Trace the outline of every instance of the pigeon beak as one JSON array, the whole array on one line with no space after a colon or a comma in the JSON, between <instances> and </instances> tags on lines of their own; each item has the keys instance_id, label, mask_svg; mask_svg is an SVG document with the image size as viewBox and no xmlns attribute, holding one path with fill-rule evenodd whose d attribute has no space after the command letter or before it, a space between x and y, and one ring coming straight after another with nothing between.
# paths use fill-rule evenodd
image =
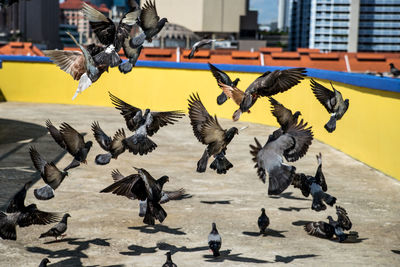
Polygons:
<instances>
[{"instance_id":1,"label":"pigeon beak","mask_svg":"<svg viewBox=\"0 0 400 267\"><path fill-rule=\"evenodd\" d=\"M139 172L141 170L138 168L133 166L134 169Z\"/></svg>"},{"instance_id":2,"label":"pigeon beak","mask_svg":"<svg viewBox=\"0 0 400 267\"><path fill-rule=\"evenodd\" d=\"M240 127L239 132L248 128L250 126L245 126L241 128Z\"/></svg>"}]
</instances>

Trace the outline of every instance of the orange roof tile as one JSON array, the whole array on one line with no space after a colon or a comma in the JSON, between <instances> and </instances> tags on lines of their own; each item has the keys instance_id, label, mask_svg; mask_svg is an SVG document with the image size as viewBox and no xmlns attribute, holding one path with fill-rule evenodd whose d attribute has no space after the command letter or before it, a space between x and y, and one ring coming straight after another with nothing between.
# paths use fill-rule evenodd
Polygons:
<instances>
[{"instance_id":1,"label":"orange roof tile","mask_svg":"<svg viewBox=\"0 0 400 267\"><path fill-rule=\"evenodd\" d=\"M296 52L282 52L280 53L271 53L272 58L277 59L300 59L300 54Z\"/></svg>"},{"instance_id":2,"label":"orange roof tile","mask_svg":"<svg viewBox=\"0 0 400 267\"><path fill-rule=\"evenodd\" d=\"M5 45L0 48L0 54L11 55L21 55L40 56L44 56L43 52L40 50L30 42L9 42L9 43Z\"/></svg>"},{"instance_id":3,"label":"orange roof tile","mask_svg":"<svg viewBox=\"0 0 400 267\"><path fill-rule=\"evenodd\" d=\"M297 48L297 52L299 52L301 54L319 53L320 53L320 49L314 48Z\"/></svg>"},{"instance_id":4,"label":"orange roof tile","mask_svg":"<svg viewBox=\"0 0 400 267\"><path fill-rule=\"evenodd\" d=\"M99 11L103 13L107 13L110 11L104 3L99 6L99 7L90 3L90 1L74 0L67 0L60 4L60 9L65 9L80 10L82 7L83 2L85 2Z\"/></svg>"},{"instance_id":5,"label":"orange roof tile","mask_svg":"<svg viewBox=\"0 0 400 267\"><path fill-rule=\"evenodd\" d=\"M386 55L371 53L357 53L356 56L357 59L360 60L375 60L384 61L386 59L385 56Z\"/></svg>"},{"instance_id":6,"label":"orange roof tile","mask_svg":"<svg viewBox=\"0 0 400 267\"><path fill-rule=\"evenodd\" d=\"M281 52L283 51L282 47L262 47L258 49L260 50L259 51L263 53L269 54L273 52Z\"/></svg>"},{"instance_id":7,"label":"orange roof tile","mask_svg":"<svg viewBox=\"0 0 400 267\"><path fill-rule=\"evenodd\" d=\"M314 60L338 60L339 58L339 54L335 53L313 53L309 54L309 57Z\"/></svg>"},{"instance_id":8,"label":"orange roof tile","mask_svg":"<svg viewBox=\"0 0 400 267\"><path fill-rule=\"evenodd\" d=\"M240 51L232 51L232 58L235 59L258 59L260 54L259 53L259 52Z\"/></svg>"},{"instance_id":9,"label":"orange roof tile","mask_svg":"<svg viewBox=\"0 0 400 267\"><path fill-rule=\"evenodd\" d=\"M195 53L194 58L210 58L211 53L210 50L200 50ZM184 50L183 53L182 53L184 57L188 57L191 51L192 50Z\"/></svg>"}]
</instances>

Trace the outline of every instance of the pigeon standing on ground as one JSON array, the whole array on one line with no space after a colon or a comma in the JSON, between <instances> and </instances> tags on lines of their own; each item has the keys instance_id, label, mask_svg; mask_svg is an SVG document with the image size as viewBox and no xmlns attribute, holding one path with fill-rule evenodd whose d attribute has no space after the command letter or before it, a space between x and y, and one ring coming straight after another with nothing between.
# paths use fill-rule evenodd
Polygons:
<instances>
[{"instance_id":1,"label":"pigeon standing on ground","mask_svg":"<svg viewBox=\"0 0 400 267\"><path fill-rule=\"evenodd\" d=\"M158 146L148 136L154 135L160 128L169 124L173 124L186 115L181 111L152 112L147 108L143 114L141 110L123 101L109 92L110 98L115 108L121 111L120 113L125 119L128 129L135 132L135 134L127 138L122 141L125 147L131 152L136 155L137 154L144 155L153 151Z\"/></svg>"},{"instance_id":2,"label":"pigeon standing on ground","mask_svg":"<svg viewBox=\"0 0 400 267\"><path fill-rule=\"evenodd\" d=\"M48 258L44 258L40 263L39 267L47 267L47 264L50 263L49 259Z\"/></svg>"},{"instance_id":3,"label":"pigeon standing on ground","mask_svg":"<svg viewBox=\"0 0 400 267\"><path fill-rule=\"evenodd\" d=\"M237 94L241 98L237 97L239 101L240 99L239 109L234 112L233 117L234 122L240 119L241 114L248 111L254 104L259 97L266 97L270 96L287 91L294 86L298 84L303 80L306 75L305 72L306 72L305 68L290 68L292 69L281 70L277 70L272 72L268 71L266 72L251 83L243 94L240 96L239 93L242 92L240 89L226 85L220 85L225 92L231 92L231 94Z\"/></svg>"},{"instance_id":4,"label":"pigeon standing on ground","mask_svg":"<svg viewBox=\"0 0 400 267\"><path fill-rule=\"evenodd\" d=\"M300 189L305 197L308 197L311 192L311 194L313 199L312 204L312 210L318 211L325 210L326 206L323 201L328 205L333 206L336 202L336 198L325 192L328 190L328 189L324 175L322 171L322 156L320 152L317 156L318 166L316 173L314 177L308 175L302 174L296 174L293 180L293 184L295 188L300 188Z\"/></svg>"},{"instance_id":5,"label":"pigeon standing on ground","mask_svg":"<svg viewBox=\"0 0 400 267\"><path fill-rule=\"evenodd\" d=\"M397 77L400 76L400 70L395 67L393 63L390 63L390 71L393 76L393 77Z\"/></svg>"},{"instance_id":6,"label":"pigeon standing on ground","mask_svg":"<svg viewBox=\"0 0 400 267\"><path fill-rule=\"evenodd\" d=\"M117 27L112 20L83 1L82 11L85 17L89 20L89 24L101 43L106 46L105 50L94 56L95 61L105 65L113 67L117 66L122 62L118 54L118 53L122 46L125 39L129 37L132 27L135 23L140 13L140 9L132 9L124 14Z\"/></svg>"},{"instance_id":7,"label":"pigeon standing on ground","mask_svg":"<svg viewBox=\"0 0 400 267\"><path fill-rule=\"evenodd\" d=\"M268 217L265 212L265 210L263 207L261 210L261 214L258 219L258 226L261 234L264 234L266 230L269 225L270 222Z\"/></svg>"},{"instance_id":8,"label":"pigeon standing on ground","mask_svg":"<svg viewBox=\"0 0 400 267\"><path fill-rule=\"evenodd\" d=\"M58 188L66 176L68 176L68 172L64 171L60 171L53 162L49 163L45 161L34 147L30 147L29 153L32 161L36 169L39 171L42 178L46 184L44 187L38 189L34 189L34 194L37 199L42 200L46 200L50 199L54 197L54 190Z\"/></svg>"},{"instance_id":9,"label":"pigeon standing on ground","mask_svg":"<svg viewBox=\"0 0 400 267\"><path fill-rule=\"evenodd\" d=\"M72 168L78 167L82 163L87 163L86 159L92 145L92 140L85 143L83 135L80 134L73 128L67 123L63 122L61 125L60 130L57 130L48 119L46 122L47 127L55 141L63 148L67 150L74 158L72 162L63 170L66 171Z\"/></svg>"},{"instance_id":10,"label":"pigeon standing on ground","mask_svg":"<svg viewBox=\"0 0 400 267\"><path fill-rule=\"evenodd\" d=\"M119 155L125 151L125 147L123 141L126 137L123 129L118 129L114 135L113 139L106 134L104 132L100 127L99 122L92 122L92 130L94 134L95 139L99 144L101 148L109 153L97 155L95 159L95 163L99 165L105 165L109 163L112 158L117 159Z\"/></svg>"},{"instance_id":11,"label":"pigeon standing on ground","mask_svg":"<svg viewBox=\"0 0 400 267\"><path fill-rule=\"evenodd\" d=\"M163 267L177 267L177 266L172 260L171 256L171 252L167 252L166 254L167 258L166 262L161 266Z\"/></svg>"},{"instance_id":12,"label":"pigeon standing on ground","mask_svg":"<svg viewBox=\"0 0 400 267\"><path fill-rule=\"evenodd\" d=\"M223 39L203 39L193 44L190 54L188 55L188 59L192 59L197 51L202 47L208 45L210 45L214 42L222 40Z\"/></svg>"},{"instance_id":13,"label":"pigeon standing on ground","mask_svg":"<svg viewBox=\"0 0 400 267\"><path fill-rule=\"evenodd\" d=\"M221 237L219 234L215 223L212 223L212 229L208 237L208 243L209 247L212 251L213 252L213 256L216 257L220 256L220 252L219 251L221 247L222 241Z\"/></svg>"},{"instance_id":14,"label":"pigeon standing on ground","mask_svg":"<svg viewBox=\"0 0 400 267\"><path fill-rule=\"evenodd\" d=\"M93 60L93 57L105 49L94 44L89 45L85 47L79 45L76 40L72 37L75 43L80 47L81 51L55 50L43 50L44 55L50 58L59 68L72 76L74 80L79 80L79 84L75 94L72 99L75 99L76 96L87 88L93 83L98 80L102 73L108 70L108 65L103 65Z\"/></svg>"},{"instance_id":15,"label":"pigeon standing on ground","mask_svg":"<svg viewBox=\"0 0 400 267\"><path fill-rule=\"evenodd\" d=\"M341 119L346 112L349 106L349 100L347 99L343 100L342 94L337 90L333 86L331 82L332 91L318 83L311 78L310 84L313 92L316 97L320 103L324 106L331 116L329 121L324 126L327 131L331 134L336 128L336 121Z\"/></svg>"},{"instance_id":16,"label":"pigeon standing on ground","mask_svg":"<svg viewBox=\"0 0 400 267\"><path fill-rule=\"evenodd\" d=\"M34 203L27 206L24 205L27 190L31 182L27 182L24 186L20 191L16 193L6 209L6 212L0 212L0 237L3 239L16 240L16 226L23 227L27 227L34 224L40 225L44 225L56 222L59 218L58 214L46 212L37 209L37 207Z\"/></svg>"},{"instance_id":17,"label":"pigeon standing on ground","mask_svg":"<svg viewBox=\"0 0 400 267\"><path fill-rule=\"evenodd\" d=\"M305 155L313 139L313 134L310 127L306 128L308 125L301 120L298 124L292 124L285 132L281 128L275 131L270 135L266 143L263 148L256 138L254 138L257 145L250 145L250 152L253 157L253 161L257 164L253 167L257 168L257 174L264 184L266 180L266 173L268 173L269 178L268 195L277 195L283 192L292 182L295 175L295 167L283 163L283 157L290 162L294 162Z\"/></svg>"},{"instance_id":18,"label":"pigeon standing on ground","mask_svg":"<svg viewBox=\"0 0 400 267\"><path fill-rule=\"evenodd\" d=\"M225 157L227 146L231 141L235 135L239 133L239 130L235 127L233 127L228 130L222 128L219 123L216 116L211 117L202 103L198 94L194 94L190 96L189 103L189 116L195 137L203 144L207 146L201 158L197 164L197 172L205 172L209 157L214 155L215 159L209 167L216 170L218 174L224 174L233 166Z\"/></svg>"},{"instance_id":19,"label":"pigeon standing on ground","mask_svg":"<svg viewBox=\"0 0 400 267\"><path fill-rule=\"evenodd\" d=\"M236 88L237 85L240 80L239 78L236 78L233 82L227 74L210 63L208 63L210 69L218 84L220 83L222 84L230 86L228 87ZM221 105L233 94L227 93L223 90L221 94L217 97L217 101L218 105ZM236 102L235 99L234 97L234 101ZM235 97L236 95L232 96ZM222 86L221 89L223 89Z\"/></svg>"},{"instance_id":20,"label":"pigeon standing on ground","mask_svg":"<svg viewBox=\"0 0 400 267\"><path fill-rule=\"evenodd\" d=\"M67 228L67 221L68 217L71 217L70 214L66 213L63 217L61 221L50 229L50 230L46 232L41 234L39 238L50 237L55 237L56 241L59 236L62 238L67 235L63 234L66 232Z\"/></svg>"},{"instance_id":21,"label":"pigeon standing on ground","mask_svg":"<svg viewBox=\"0 0 400 267\"><path fill-rule=\"evenodd\" d=\"M140 14L139 19L138 25L140 26L143 31L148 42L152 42L152 38L159 33L164 26L166 22L168 22L167 18L162 18L161 20L159 16L158 17L155 1L147 0L143 6Z\"/></svg>"}]
</instances>

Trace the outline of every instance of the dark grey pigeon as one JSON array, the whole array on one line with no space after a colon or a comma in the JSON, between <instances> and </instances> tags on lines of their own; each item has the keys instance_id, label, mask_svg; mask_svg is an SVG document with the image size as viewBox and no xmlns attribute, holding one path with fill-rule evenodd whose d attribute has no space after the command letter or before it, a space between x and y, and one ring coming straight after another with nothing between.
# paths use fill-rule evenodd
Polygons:
<instances>
[{"instance_id":1,"label":"dark grey pigeon","mask_svg":"<svg viewBox=\"0 0 400 267\"><path fill-rule=\"evenodd\" d=\"M400 70L395 67L393 63L390 63L390 71L393 76L396 77L400 76Z\"/></svg>"},{"instance_id":2,"label":"dark grey pigeon","mask_svg":"<svg viewBox=\"0 0 400 267\"><path fill-rule=\"evenodd\" d=\"M156 1L147 0L143 5L139 19L138 25L140 26L144 33L148 42L152 42L152 38L158 34L164 26L166 22L168 22L169 21L165 18L160 19L160 18L157 13L155 2Z\"/></svg>"},{"instance_id":3,"label":"dark grey pigeon","mask_svg":"<svg viewBox=\"0 0 400 267\"><path fill-rule=\"evenodd\" d=\"M237 87L237 85L240 80L239 78L236 78L233 82L227 74L210 63L208 63L210 69L217 82L217 83L221 83L227 85L231 87ZM228 98L224 91L217 97L217 103L220 105L222 105Z\"/></svg>"},{"instance_id":4,"label":"dark grey pigeon","mask_svg":"<svg viewBox=\"0 0 400 267\"><path fill-rule=\"evenodd\" d=\"M297 111L293 114L291 110L286 108L286 107L271 97L269 97L270 102L272 106L272 108L271 112L273 115L277 120L283 131L285 131L292 125L296 125L298 122L298 118L301 114L301 112Z\"/></svg>"},{"instance_id":5,"label":"dark grey pigeon","mask_svg":"<svg viewBox=\"0 0 400 267\"><path fill-rule=\"evenodd\" d=\"M58 215L54 213L45 212L37 209L37 207L34 203L27 206L26 207L24 203L26 195L26 191L31 182L27 182L24 186L20 191L15 194L13 198L10 202L5 212L0 212L0 237L3 239L16 240L17 237L16 232L16 226L23 227L27 227L34 224L40 225L44 225L55 222L59 219Z\"/></svg>"},{"instance_id":6,"label":"dark grey pigeon","mask_svg":"<svg viewBox=\"0 0 400 267\"><path fill-rule=\"evenodd\" d=\"M189 115L194 134L198 141L207 146L202 156L197 164L197 172L205 172L209 157L214 156L215 160L211 163L210 168L216 170L218 174L225 174L233 166L225 156L227 147L235 135L239 133L239 131L235 126L227 130L222 128L219 123L216 116L212 117L205 108L198 94L193 93L188 100L189 104Z\"/></svg>"},{"instance_id":7,"label":"dark grey pigeon","mask_svg":"<svg viewBox=\"0 0 400 267\"><path fill-rule=\"evenodd\" d=\"M62 238L67 235L63 234L66 232L67 228L67 221L68 217L71 217L70 214L66 213L63 217L61 221L50 229L50 230L46 232L41 234L39 238L50 237L55 237L56 241L59 236Z\"/></svg>"},{"instance_id":8,"label":"dark grey pigeon","mask_svg":"<svg viewBox=\"0 0 400 267\"><path fill-rule=\"evenodd\" d=\"M94 136L96 140L99 144L101 148L109 153L97 155L95 159L95 163L99 165L105 165L109 163L112 158L117 159L119 155L125 151L125 147L123 141L126 137L123 129L118 129L113 138L109 137L100 127L99 122L92 122L92 129Z\"/></svg>"},{"instance_id":9,"label":"dark grey pigeon","mask_svg":"<svg viewBox=\"0 0 400 267\"><path fill-rule=\"evenodd\" d=\"M173 124L186 115L181 111L152 112L147 108L143 114L141 109L135 107L123 101L109 92L110 98L114 107L122 112L120 113L125 119L128 129L135 132L135 134L127 138L122 141L125 147L134 154L144 155L153 151L158 146L148 136L154 135L160 128L169 124Z\"/></svg>"},{"instance_id":10,"label":"dark grey pigeon","mask_svg":"<svg viewBox=\"0 0 400 267\"><path fill-rule=\"evenodd\" d=\"M339 242L343 242L344 241L348 238L348 234L343 233L346 230L350 230L352 227L352 223L345 209L339 206L336 206L336 213L338 217L339 218L335 221L331 216L328 216L329 224L333 226L335 229L335 235L339 238ZM356 232L352 232L353 235Z\"/></svg>"},{"instance_id":11,"label":"dark grey pigeon","mask_svg":"<svg viewBox=\"0 0 400 267\"><path fill-rule=\"evenodd\" d=\"M304 196L307 197L311 194L313 199L311 209L317 211L326 210L326 206L323 202L331 206L333 206L336 202L336 198L325 192L329 189L328 188L326 182L325 177L322 171L322 156L320 152L317 156L318 166L315 176L311 176L300 173L301 174L296 174L294 178L292 183L295 188L300 188Z\"/></svg>"},{"instance_id":12,"label":"dark grey pigeon","mask_svg":"<svg viewBox=\"0 0 400 267\"><path fill-rule=\"evenodd\" d=\"M172 260L171 256L171 252L167 252L166 254L167 258L166 262L161 266L163 267L177 267L177 266Z\"/></svg>"},{"instance_id":13,"label":"dark grey pigeon","mask_svg":"<svg viewBox=\"0 0 400 267\"><path fill-rule=\"evenodd\" d=\"M328 223L321 221L317 222L311 222L307 224L304 226L304 230L310 235L311 235L322 238L331 239L335 233L335 228L331 225Z\"/></svg>"},{"instance_id":14,"label":"dark grey pigeon","mask_svg":"<svg viewBox=\"0 0 400 267\"><path fill-rule=\"evenodd\" d=\"M125 39L129 37L132 28L140 14L140 8L132 7L121 19L117 27L112 20L88 4L83 1L82 10L83 14L89 21L90 26L100 42L107 47L105 50L94 56L94 60L100 64L101 64L113 67L117 66L122 62L118 54L119 51L123 45Z\"/></svg>"},{"instance_id":15,"label":"dark grey pigeon","mask_svg":"<svg viewBox=\"0 0 400 267\"><path fill-rule=\"evenodd\" d=\"M215 223L212 223L212 229L208 237L208 243L209 247L212 251L213 252L213 256L216 257L220 256L220 252L219 251L221 247L222 243L222 239L218 232L217 228Z\"/></svg>"},{"instance_id":16,"label":"dark grey pigeon","mask_svg":"<svg viewBox=\"0 0 400 267\"><path fill-rule=\"evenodd\" d=\"M49 163L41 157L41 156L38 152L34 147L30 147L29 153L32 161L35 167L40 173L42 178L46 184L44 187L38 189L34 189L34 194L37 199L42 200L46 200L50 199L54 197L54 190L57 189L64 179L69 174L65 171L60 171L53 162Z\"/></svg>"},{"instance_id":17,"label":"dark grey pigeon","mask_svg":"<svg viewBox=\"0 0 400 267\"><path fill-rule=\"evenodd\" d=\"M258 219L258 226L261 234L264 234L265 232L265 231L269 225L270 222L268 217L265 212L265 210L263 207L261 210L261 214Z\"/></svg>"},{"instance_id":18,"label":"dark grey pigeon","mask_svg":"<svg viewBox=\"0 0 400 267\"><path fill-rule=\"evenodd\" d=\"M122 46L125 56L129 59L118 66L120 72L126 74L130 72L135 65L139 57L143 47L142 44L137 45L138 39L139 37L140 39L140 34L132 38L131 36L130 36L126 38L122 44ZM145 36L145 34L141 33L143 37ZM144 37L142 41L144 42Z\"/></svg>"},{"instance_id":19,"label":"dark grey pigeon","mask_svg":"<svg viewBox=\"0 0 400 267\"><path fill-rule=\"evenodd\" d=\"M305 72L306 72L305 68L291 68L284 70L277 70L272 72L268 71L263 74L250 84L244 93L243 98L240 104L240 108L235 112L233 116L235 121L238 120L241 114L248 111L254 104L259 97L268 97L280 93L284 92L288 90L294 86L298 84L303 80L306 75Z\"/></svg>"},{"instance_id":20,"label":"dark grey pigeon","mask_svg":"<svg viewBox=\"0 0 400 267\"><path fill-rule=\"evenodd\" d=\"M310 83L313 92L316 97L320 103L324 106L331 116L329 121L324 126L327 131L331 134L336 128L336 121L341 119L346 112L349 106L349 100L347 99L343 100L342 94L337 90L333 86L331 81L332 91L322 85L311 79Z\"/></svg>"},{"instance_id":21,"label":"dark grey pigeon","mask_svg":"<svg viewBox=\"0 0 400 267\"><path fill-rule=\"evenodd\" d=\"M59 135L57 134L53 136L53 133L52 135L55 140L62 148L66 148L69 153L74 157L73 161L63 170L66 171L69 169L77 167L82 163L86 163L86 159L92 145L92 140L85 143L83 135L80 134L73 128L67 123L63 122L60 128ZM59 138L61 135L62 143Z\"/></svg>"},{"instance_id":22,"label":"dark grey pigeon","mask_svg":"<svg viewBox=\"0 0 400 267\"><path fill-rule=\"evenodd\" d=\"M188 55L188 59L192 59L194 56L194 55L199 49L200 48L207 45L211 45L214 42L218 40L216 39L203 39L193 44L190 54Z\"/></svg>"},{"instance_id":23,"label":"dark grey pigeon","mask_svg":"<svg viewBox=\"0 0 400 267\"><path fill-rule=\"evenodd\" d=\"M256 163L254 167L257 169L257 174L264 184L265 183L267 174L269 178L268 193L270 195L277 195L283 192L291 184L296 173L295 174L296 167L283 163L283 158L290 162L294 162L305 155L313 139L313 134L310 127L306 128L308 125L301 120L297 125L291 125L285 132L281 128L275 131L270 135L266 144L262 147L258 140L255 138L256 145L250 145L250 152L253 157L253 161Z\"/></svg>"},{"instance_id":24,"label":"dark grey pigeon","mask_svg":"<svg viewBox=\"0 0 400 267\"><path fill-rule=\"evenodd\" d=\"M44 258L40 263L39 267L47 267L47 264L50 263L49 259L48 258Z\"/></svg>"}]
</instances>

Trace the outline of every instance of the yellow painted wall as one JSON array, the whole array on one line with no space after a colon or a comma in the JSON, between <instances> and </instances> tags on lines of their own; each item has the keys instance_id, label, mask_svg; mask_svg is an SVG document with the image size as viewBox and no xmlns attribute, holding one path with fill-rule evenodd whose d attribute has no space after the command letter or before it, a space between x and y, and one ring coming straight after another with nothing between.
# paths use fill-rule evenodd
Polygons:
<instances>
[{"instance_id":1,"label":"yellow painted wall","mask_svg":"<svg viewBox=\"0 0 400 267\"><path fill-rule=\"evenodd\" d=\"M187 98L193 92L199 92L201 99L211 114L216 114L220 117L231 118L233 111L237 109L233 101L228 101L222 106L217 106L216 97L220 92L210 71L202 70L168 69L140 67L134 68L132 72L126 75L122 74L115 68L104 74L99 80L80 95L73 102L71 99L79 83L51 63L3 62L3 67L0 71L0 87L8 101L13 101L88 105L111 106L107 91L111 92L134 106L159 110L181 109L187 111ZM342 120L338 121L336 131L330 135L323 127L329 118L329 114L313 95L307 78L299 85L283 94L276 95L276 99L292 110L300 110L305 120L312 126L316 138L387 174L400 180L400 157L398 153L400 146L400 93L381 91L344 84L335 83L336 88L341 91L344 97L350 99L350 107ZM251 114L243 114L240 120L277 126L276 121L270 112L270 106L267 98L262 98L253 106ZM260 74L254 73L229 73L233 78L240 77L239 88L244 89ZM316 80L329 88L329 82L317 79Z\"/></svg>"}]
</instances>

